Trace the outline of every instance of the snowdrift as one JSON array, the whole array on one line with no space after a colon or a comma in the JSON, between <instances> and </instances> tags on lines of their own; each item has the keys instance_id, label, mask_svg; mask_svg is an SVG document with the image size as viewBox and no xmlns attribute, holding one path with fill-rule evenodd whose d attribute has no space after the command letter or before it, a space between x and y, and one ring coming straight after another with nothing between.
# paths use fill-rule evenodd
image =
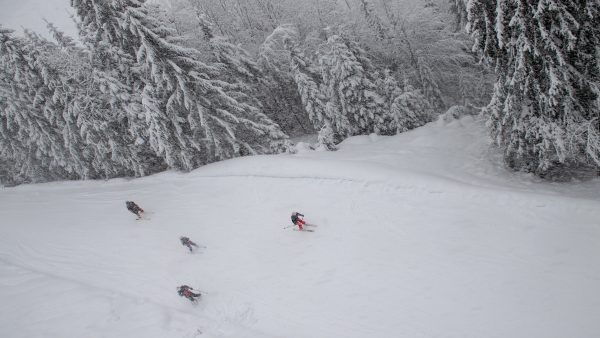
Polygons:
<instances>
[{"instance_id":1,"label":"snowdrift","mask_svg":"<svg viewBox=\"0 0 600 338\"><path fill-rule=\"evenodd\" d=\"M0 336L5 337L501 337L597 337L600 331L600 222L600 181L559 184L540 183L532 176L507 172L488 143L483 125L471 116L448 122L441 120L395 137L359 136L345 141L338 152L305 151L295 155L255 156L215 163L186 174L169 172L134 180L119 179L102 182L60 182L0 189ZM291 232L289 213L300 210L309 222L319 225L314 233ZM193 305L176 294L176 285L191 284L204 292L199 305ZM150 212L148 220L137 221L125 208L124 201L133 200ZM190 255L178 240L182 234L207 247Z\"/></svg>"}]
</instances>

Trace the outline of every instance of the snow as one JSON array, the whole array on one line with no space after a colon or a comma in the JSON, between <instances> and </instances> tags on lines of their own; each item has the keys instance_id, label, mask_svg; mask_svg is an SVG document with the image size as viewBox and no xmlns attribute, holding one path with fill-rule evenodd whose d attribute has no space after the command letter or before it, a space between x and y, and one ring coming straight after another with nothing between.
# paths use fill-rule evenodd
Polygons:
<instances>
[{"instance_id":1,"label":"snow","mask_svg":"<svg viewBox=\"0 0 600 338\"><path fill-rule=\"evenodd\" d=\"M499 165L498 156L486 140L486 130L478 119L468 116L448 122L442 120L394 137L359 136L345 141L336 152L304 151L294 155L253 156L211 164L189 173L168 172L143 178L27 185L0 190L0 337L488 337L597 337L600 330L600 245L600 180L555 184L540 182L528 175L511 173ZM293 210L305 213L307 222L319 225L314 233L291 232L289 216ZM205 292L197 306L176 295L176 285L188 284ZM125 200L133 200L150 212L147 220L138 221L125 208ZM181 234L206 247L191 255L178 241Z\"/></svg>"}]
</instances>

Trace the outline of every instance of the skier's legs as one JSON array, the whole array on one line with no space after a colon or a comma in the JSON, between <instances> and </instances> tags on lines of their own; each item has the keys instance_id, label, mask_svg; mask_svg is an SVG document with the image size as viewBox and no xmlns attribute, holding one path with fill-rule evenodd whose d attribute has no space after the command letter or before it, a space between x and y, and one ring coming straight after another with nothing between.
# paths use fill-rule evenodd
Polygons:
<instances>
[{"instance_id":1,"label":"skier's legs","mask_svg":"<svg viewBox=\"0 0 600 338\"><path fill-rule=\"evenodd\" d=\"M299 230L303 230L303 224L305 223L302 219L298 219L296 222L297 227L298 225Z\"/></svg>"}]
</instances>

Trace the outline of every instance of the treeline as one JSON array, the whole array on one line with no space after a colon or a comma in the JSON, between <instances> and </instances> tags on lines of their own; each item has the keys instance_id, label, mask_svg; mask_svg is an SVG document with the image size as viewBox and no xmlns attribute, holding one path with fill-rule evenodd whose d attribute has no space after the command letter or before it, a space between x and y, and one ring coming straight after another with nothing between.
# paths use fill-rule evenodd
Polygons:
<instances>
[{"instance_id":1,"label":"treeline","mask_svg":"<svg viewBox=\"0 0 600 338\"><path fill-rule=\"evenodd\" d=\"M17 36L10 29L0 28L0 183L8 184L66 179L89 179L146 175L169 168L190 170L207 163L239 156L292 151L289 136L318 132L320 147L332 150L347 136L370 133L391 135L417 127L432 120L436 114L457 103L475 111L489 99L490 76L470 50L469 37L454 24L446 2L351 0L290 1L286 0L215 1L173 0L165 8L135 0L94 1L90 0L71 0L80 37L78 42L48 24L54 40L50 41L33 32L26 31L24 36Z\"/></svg>"},{"instance_id":2,"label":"treeline","mask_svg":"<svg viewBox=\"0 0 600 338\"><path fill-rule=\"evenodd\" d=\"M459 25L464 25L475 40L474 46L482 61L495 70L496 80L491 101L484 110L493 140L503 151L506 164L512 168L534 173L540 176L555 179L566 179L576 176L588 176L600 173L600 24L600 2L596 0L539 0L529 1L507 0L451 0Z\"/></svg>"}]
</instances>

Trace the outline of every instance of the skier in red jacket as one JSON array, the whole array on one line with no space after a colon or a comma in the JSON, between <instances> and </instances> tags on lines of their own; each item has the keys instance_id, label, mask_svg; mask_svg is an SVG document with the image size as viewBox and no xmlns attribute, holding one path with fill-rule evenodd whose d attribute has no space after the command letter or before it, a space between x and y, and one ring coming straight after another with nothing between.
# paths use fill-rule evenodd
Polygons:
<instances>
[{"instance_id":1,"label":"skier in red jacket","mask_svg":"<svg viewBox=\"0 0 600 338\"><path fill-rule=\"evenodd\" d=\"M302 231L303 230L303 226L306 222L303 219L304 215L297 212L293 212L291 216L291 220L294 225L298 226L298 230Z\"/></svg>"}]
</instances>

